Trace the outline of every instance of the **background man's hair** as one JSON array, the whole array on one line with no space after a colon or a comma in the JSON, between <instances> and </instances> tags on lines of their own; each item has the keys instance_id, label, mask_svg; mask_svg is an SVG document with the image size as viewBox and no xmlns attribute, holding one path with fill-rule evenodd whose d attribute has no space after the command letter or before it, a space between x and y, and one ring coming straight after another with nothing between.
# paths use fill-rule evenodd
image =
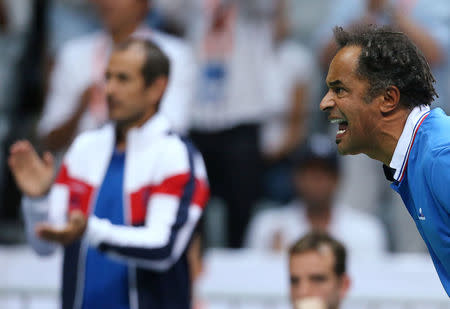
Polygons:
<instances>
[{"instance_id":1,"label":"background man's hair","mask_svg":"<svg viewBox=\"0 0 450 309\"><path fill-rule=\"evenodd\" d=\"M159 77L163 76L168 78L170 71L170 62L166 54L155 44L149 40L137 38L130 38L124 42L119 44L115 48L115 50L126 50L134 45L138 45L142 47L145 53L145 58L144 63L142 67L142 73L146 87L150 85Z\"/></svg>"},{"instance_id":2,"label":"background man's hair","mask_svg":"<svg viewBox=\"0 0 450 309\"><path fill-rule=\"evenodd\" d=\"M400 91L400 103L410 108L423 104L430 105L434 98L438 96L433 85L435 81L428 64L422 53L408 37L403 33L394 31L388 27L378 27L374 25L362 25L346 31L341 27L334 27L334 36L339 49L348 46L359 46L362 48L356 73L361 77L369 81L370 87L366 99L368 101L381 94L389 86L396 86Z\"/></svg>"},{"instance_id":3,"label":"background man's hair","mask_svg":"<svg viewBox=\"0 0 450 309\"><path fill-rule=\"evenodd\" d=\"M311 251L321 252L330 248L334 256L335 263L334 270L337 276L343 275L346 271L346 260L347 254L346 249L343 244L338 241L326 233L317 231L313 231L308 233L291 246L289 250L289 256L291 257L297 254L302 254Z\"/></svg>"}]
</instances>

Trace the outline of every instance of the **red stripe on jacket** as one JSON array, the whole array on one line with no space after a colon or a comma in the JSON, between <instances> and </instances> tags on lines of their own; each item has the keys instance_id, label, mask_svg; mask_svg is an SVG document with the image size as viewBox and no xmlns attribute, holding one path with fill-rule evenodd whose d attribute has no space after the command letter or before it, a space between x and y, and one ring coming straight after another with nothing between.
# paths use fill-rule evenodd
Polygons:
<instances>
[{"instance_id":1,"label":"red stripe on jacket","mask_svg":"<svg viewBox=\"0 0 450 309\"><path fill-rule=\"evenodd\" d=\"M148 201L153 194L165 194L181 198L181 197L190 178L190 173L185 173L168 177L159 184L155 185L147 185L130 194L131 218L131 225L142 225L145 221L147 210ZM194 203L202 208L204 208L209 197L209 188L206 182L195 178L195 185L193 197L191 203Z\"/></svg>"},{"instance_id":2,"label":"red stripe on jacket","mask_svg":"<svg viewBox=\"0 0 450 309\"><path fill-rule=\"evenodd\" d=\"M68 171L67 166L63 164L56 179L56 184L66 185L69 190L69 213L74 210L77 209L81 210L87 217L90 212L90 206L94 191L94 187L91 185L81 180L75 178L70 175Z\"/></svg>"}]
</instances>

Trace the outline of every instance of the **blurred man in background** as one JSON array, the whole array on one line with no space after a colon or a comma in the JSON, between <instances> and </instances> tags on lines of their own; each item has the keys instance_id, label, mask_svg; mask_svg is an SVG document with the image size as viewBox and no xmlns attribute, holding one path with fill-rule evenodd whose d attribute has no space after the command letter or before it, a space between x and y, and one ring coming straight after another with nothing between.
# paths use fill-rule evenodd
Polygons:
<instances>
[{"instance_id":1,"label":"blurred man in background","mask_svg":"<svg viewBox=\"0 0 450 309\"><path fill-rule=\"evenodd\" d=\"M340 173L336 148L327 136L315 134L311 136L302 147L297 155L293 173L293 182L297 195L297 199L283 207L264 210L257 214L251 223L247 236L247 246L254 249L284 251L297 239L311 230L317 230L330 233L334 237L345 242L352 255L359 256L369 256L378 255L385 252L387 240L383 226L376 218L348 206L337 203L335 198L340 177Z\"/></svg>"},{"instance_id":2,"label":"blurred man in background","mask_svg":"<svg viewBox=\"0 0 450 309\"><path fill-rule=\"evenodd\" d=\"M186 253L186 248L207 200L208 192L205 168L201 157L191 144L172 134L169 122L158 110L168 82L170 65L167 56L154 44L147 41L133 40L119 45L112 53L106 73L106 90L109 118L113 123L96 130L82 134L76 139L68 151L54 185L52 185L54 169L52 156L47 151L41 159L28 141L19 141L11 147L9 164L19 187L24 195L23 208L29 242L38 254L47 255L54 252L58 244L65 245L62 287L62 308L142 308L183 309L191 308L191 284Z\"/></svg>"},{"instance_id":3,"label":"blurred man in background","mask_svg":"<svg viewBox=\"0 0 450 309\"><path fill-rule=\"evenodd\" d=\"M271 202L284 203L291 201L295 194L291 179L292 175L292 156L307 136L310 119L309 108L311 101L311 86L316 73L315 60L310 50L304 45L294 39L287 11L287 0L282 0L277 2L272 32L273 42L272 51L265 62L264 68L261 72L265 77L266 82L264 86L265 96L267 103L267 111L261 127L261 149L265 166L263 178L263 197Z\"/></svg>"},{"instance_id":4,"label":"blurred man in background","mask_svg":"<svg viewBox=\"0 0 450 309\"><path fill-rule=\"evenodd\" d=\"M190 136L204 156L213 195L222 199L226 205L227 214L225 218L227 235L227 246L233 248L242 247L243 237L253 208L260 198L261 192L262 159L260 149L260 125L265 114L264 75L261 70L270 54L272 45L272 29L271 18L275 1L256 1L198 0L201 12L192 28L192 39L196 50L197 82L195 97L190 111L192 122Z\"/></svg>"},{"instance_id":5,"label":"blurred man in background","mask_svg":"<svg viewBox=\"0 0 450 309\"><path fill-rule=\"evenodd\" d=\"M346 272L347 254L344 245L339 242L325 233L317 232L312 232L307 234L291 246L289 252L290 297L294 309L339 309L341 303L346 296L350 287L350 279Z\"/></svg>"},{"instance_id":6,"label":"blurred man in background","mask_svg":"<svg viewBox=\"0 0 450 309\"><path fill-rule=\"evenodd\" d=\"M192 62L188 48L180 41L149 28L145 23L150 4L148 0L91 0L97 11L105 30L72 40L65 44L58 56L52 75L46 102L41 119L38 126L38 133L42 138L44 148L55 152L64 150L77 134L86 130L98 128L107 121L107 110L103 78L108 58L114 45L121 43L131 36L148 38L156 43L168 56L172 64L172 72L166 93L161 103L161 110L170 120L174 129L180 132L186 128L186 110L190 97L190 87L192 68Z\"/></svg>"}]
</instances>

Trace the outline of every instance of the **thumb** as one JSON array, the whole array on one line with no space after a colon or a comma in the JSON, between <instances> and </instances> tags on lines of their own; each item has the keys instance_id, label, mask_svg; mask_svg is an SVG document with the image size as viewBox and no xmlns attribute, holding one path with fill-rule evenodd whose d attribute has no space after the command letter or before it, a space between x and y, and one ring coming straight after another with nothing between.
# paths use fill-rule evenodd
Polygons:
<instances>
[{"instance_id":1,"label":"thumb","mask_svg":"<svg viewBox=\"0 0 450 309\"><path fill-rule=\"evenodd\" d=\"M86 216L84 215L83 211L79 210L80 209L75 209L70 212L69 219L71 221L78 222L86 220Z\"/></svg>"},{"instance_id":2,"label":"thumb","mask_svg":"<svg viewBox=\"0 0 450 309\"><path fill-rule=\"evenodd\" d=\"M49 166L53 167L54 163L54 158L52 154L50 152L46 151L43 155L43 160L46 166Z\"/></svg>"},{"instance_id":3,"label":"thumb","mask_svg":"<svg viewBox=\"0 0 450 309\"><path fill-rule=\"evenodd\" d=\"M69 217L69 224L72 226L83 229L86 227L87 223L87 219L83 212L80 210L73 210L75 211L71 211Z\"/></svg>"}]
</instances>

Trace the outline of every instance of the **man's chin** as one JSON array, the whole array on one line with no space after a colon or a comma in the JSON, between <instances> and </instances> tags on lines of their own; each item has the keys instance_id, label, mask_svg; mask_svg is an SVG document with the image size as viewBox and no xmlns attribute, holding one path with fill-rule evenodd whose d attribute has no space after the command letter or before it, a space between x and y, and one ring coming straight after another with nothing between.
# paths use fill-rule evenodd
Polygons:
<instances>
[{"instance_id":1,"label":"man's chin","mask_svg":"<svg viewBox=\"0 0 450 309\"><path fill-rule=\"evenodd\" d=\"M357 153L353 153L347 146L346 148L345 142L344 144L342 140L336 140L337 148L338 153L341 155L352 155Z\"/></svg>"},{"instance_id":2,"label":"man's chin","mask_svg":"<svg viewBox=\"0 0 450 309\"><path fill-rule=\"evenodd\" d=\"M348 154L344 145L343 145L341 140L340 139L336 139L337 150L340 155L346 155Z\"/></svg>"},{"instance_id":3,"label":"man's chin","mask_svg":"<svg viewBox=\"0 0 450 309\"><path fill-rule=\"evenodd\" d=\"M346 147L340 143L338 144L337 145L337 150L340 155L357 155L362 153L361 151L357 151L353 149L348 149L350 148Z\"/></svg>"},{"instance_id":4,"label":"man's chin","mask_svg":"<svg viewBox=\"0 0 450 309\"><path fill-rule=\"evenodd\" d=\"M119 127L126 126L129 124L129 120L119 116L110 115L109 118L110 121L114 123Z\"/></svg>"}]
</instances>

